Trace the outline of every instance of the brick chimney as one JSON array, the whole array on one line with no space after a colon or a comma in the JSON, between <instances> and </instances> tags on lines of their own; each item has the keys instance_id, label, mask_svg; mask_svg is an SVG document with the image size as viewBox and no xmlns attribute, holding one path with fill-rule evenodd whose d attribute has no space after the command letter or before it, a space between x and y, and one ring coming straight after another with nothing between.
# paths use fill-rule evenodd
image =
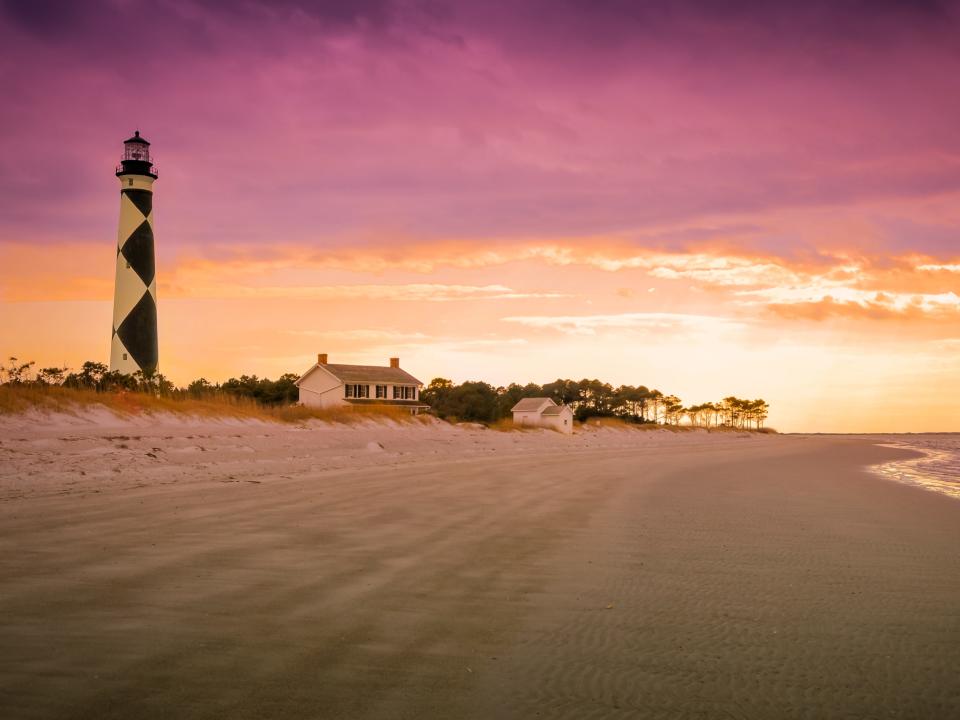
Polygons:
<instances>
[{"instance_id":1,"label":"brick chimney","mask_svg":"<svg viewBox=\"0 0 960 720\"><path fill-rule=\"evenodd\" d=\"M328 357L327 353L319 353L317 362L321 365L326 365L328 361Z\"/></svg>"},{"instance_id":2,"label":"brick chimney","mask_svg":"<svg viewBox=\"0 0 960 720\"><path fill-rule=\"evenodd\" d=\"M393 368L400 368L400 362L399 358L393 357L395 358L390 358L390 367Z\"/></svg>"}]
</instances>

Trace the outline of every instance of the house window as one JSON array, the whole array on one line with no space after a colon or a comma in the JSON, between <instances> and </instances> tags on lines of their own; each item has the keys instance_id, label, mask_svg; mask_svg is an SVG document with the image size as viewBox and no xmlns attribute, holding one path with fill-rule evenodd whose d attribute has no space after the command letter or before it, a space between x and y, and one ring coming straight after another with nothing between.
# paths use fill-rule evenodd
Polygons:
<instances>
[{"instance_id":1,"label":"house window","mask_svg":"<svg viewBox=\"0 0 960 720\"><path fill-rule=\"evenodd\" d=\"M376 399L387 399L387 385L376 385Z\"/></svg>"},{"instance_id":2,"label":"house window","mask_svg":"<svg viewBox=\"0 0 960 720\"><path fill-rule=\"evenodd\" d=\"M369 385L361 384L347 384L345 387L345 398L353 398L362 399L369 398Z\"/></svg>"},{"instance_id":3,"label":"house window","mask_svg":"<svg viewBox=\"0 0 960 720\"><path fill-rule=\"evenodd\" d=\"M395 385L393 387L393 399L402 399L402 387Z\"/></svg>"},{"instance_id":4,"label":"house window","mask_svg":"<svg viewBox=\"0 0 960 720\"><path fill-rule=\"evenodd\" d=\"M415 387L409 386L394 386L394 397L397 398L407 400L416 399L416 391Z\"/></svg>"}]
</instances>

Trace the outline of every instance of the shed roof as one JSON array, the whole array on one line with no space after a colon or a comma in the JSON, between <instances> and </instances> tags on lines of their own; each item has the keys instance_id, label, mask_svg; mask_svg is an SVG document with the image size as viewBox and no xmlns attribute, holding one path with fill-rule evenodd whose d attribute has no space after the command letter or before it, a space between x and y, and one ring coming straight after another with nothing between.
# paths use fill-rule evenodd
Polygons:
<instances>
[{"instance_id":1,"label":"shed roof","mask_svg":"<svg viewBox=\"0 0 960 720\"><path fill-rule=\"evenodd\" d=\"M376 366L335 364L315 364L297 380L298 384L318 368L322 368L342 382L350 383L393 384L424 385L421 381L400 368Z\"/></svg>"},{"instance_id":2,"label":"shed roof","mask_svg":"<svg viewBox=\"0 0 960 720\"><path fill-rule=\"evenodd\" d=\"M565 409L568 409L568 406L564 405L553 405L545 408L541 413L541 415L552 416L556 415L560 415Z\"/></svg>"},{"instance_id":3,"label":"shed roof","mask_svg":"<svg viewBox=\"0 0 960 720\"><path fill-rule=\"evenodd\" d=\"M555 406L556 404L551 398L543 397L534 397L530 398L524 398L514 405L510 412L535 412L541 409L546 402L550 406Z\"/></svg>"}]
</instances>

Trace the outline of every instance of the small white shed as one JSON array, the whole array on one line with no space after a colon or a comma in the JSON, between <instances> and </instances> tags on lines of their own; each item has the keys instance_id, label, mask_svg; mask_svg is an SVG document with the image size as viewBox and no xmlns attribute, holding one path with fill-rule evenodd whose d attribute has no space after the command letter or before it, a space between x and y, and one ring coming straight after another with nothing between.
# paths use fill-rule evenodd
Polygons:
<instances>
[{"instance_id":1,"label":"small white shed","mask_svg":"<svg viewBox=\"0 0 960 720\"><path fill-rule=\"evenodd\" d=\"M514 424L526 427L544 427L568 434L573 433L573 413L570 407L566 405L559 405L550 398L523 398L512 409Z\"/></svg>"}]
</instances>

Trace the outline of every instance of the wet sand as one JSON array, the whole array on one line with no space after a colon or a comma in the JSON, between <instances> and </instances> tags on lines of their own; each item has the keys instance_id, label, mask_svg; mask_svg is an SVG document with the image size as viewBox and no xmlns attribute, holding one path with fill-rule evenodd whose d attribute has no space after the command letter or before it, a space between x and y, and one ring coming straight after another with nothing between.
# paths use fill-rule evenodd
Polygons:
<instances>
[{"instance_id":1,"label":"wet sand","mask_svg":"<svg viewBox=\"0 0 960 720\"><path fill-rule=\"evenodd\" d=\"M356 469L295 463L300 435L287 446L284 471L248 460L216 460L217 439L204 441L214 460L178 468L177 482L135 482L132 464L121 474L131 482L50 487L50 493L8 495L0 509L0 718L935 718L960 717L960 502L867 474L862 466L905 454L861 439L784 437L745 441L723 437L569 446L515 445L497 452L374 460ZM22 474L57 463L57 448L25 461L7 442L0 462Z\"/></svg>"}]
</instances>

